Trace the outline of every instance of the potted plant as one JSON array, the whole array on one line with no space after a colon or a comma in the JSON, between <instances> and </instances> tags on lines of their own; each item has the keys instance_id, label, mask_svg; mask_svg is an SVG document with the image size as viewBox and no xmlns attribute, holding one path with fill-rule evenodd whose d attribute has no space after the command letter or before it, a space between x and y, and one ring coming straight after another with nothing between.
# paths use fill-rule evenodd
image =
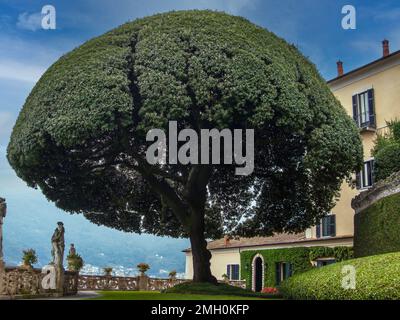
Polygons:
<instances>
[{"instance_id":1,"label":"potted plant","mask_svg":"<svg viewBox=\"0 0 400 320\"><path fill-rule=\"evenodd\" d=\"M222 277L222 278L224 282L228 282L229 280L229 276L227 274L223 274Z\"/></svg>"},{"instance_id":2,"label":"potted plant","mask_svg":"<svg viewBox=\"0 0 400 320\"><path fill-rule=\"evenodd\" d=\"M104 275L107 276L111 276L113 269L112 267L105 267L104 269L103 267Z\"/></svg>"},{"instance_id":3,"label":"potted plant","mask_svg":"<svg viewBox=\"0 0 400 320\"><path fill-rule=\"evenodd\" d=\"M171 280L175 280L176 279L177 271L175 270L173 270L169 272L169 277Z\"/></svg>"},{"instance_id":4,"label":"potted plant","mask_svg":"<svg viewBox=\"0 0 400 320\"><path fill-rule=\"evenodd\" d=\"M139 263L137 266L137 268L141 274L141 275L145 275L145 272L149 270L150 268L150 266L146 263Z\"/></svg>"},{"instance_id":5,"label":"potted plant","mask_svg":"<svg viewBox=\"0 0 400 320\"><path fill-rule=\"evenodd\" d=\"M67 257L68 266L68 270L70 271L74 271L79 272L82 268L84 264L84 262L82 258L79 254L75 253L70 253Z\"/></svg>"},{"instance_id":6,"label":"potted plant","mask_svg":"<svg viewBox=\"0 0 400 320\"><path fill-rule=\"evenodd\" d=\"M22 259L23 263L23 267L28 269L32 269L33 267L32 265L38 262L38 260L36 252L34 249L26 249L28 250L23 250L23 254Z\"/></svg>"}]
</instances>

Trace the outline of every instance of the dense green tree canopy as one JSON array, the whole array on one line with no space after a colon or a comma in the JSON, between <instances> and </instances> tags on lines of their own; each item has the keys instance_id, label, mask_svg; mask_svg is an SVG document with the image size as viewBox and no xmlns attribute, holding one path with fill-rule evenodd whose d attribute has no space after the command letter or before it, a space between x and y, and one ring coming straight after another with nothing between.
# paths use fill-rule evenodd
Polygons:
<instances>
[{"instance_id":1,"label":"dense green tree canopy","mask_svg":"<svg viewBox=\"0 0 400 320\"><path fill-rule=\"evenodd\" d=\"M92 222L127 231L176 236L188 235L195 208L205 207L205 231L207 236L216 237L227 231L245 235L267 235L275 231L299 231L313 224L330 209L343 180L359 167L362 160L362 148L357 129L311 63L295 48L273 34L241 18L211 11L186 11L155 15L128 23L88 42L62 57L45 73L29 95L16 123L8 149L8 159L17 174L31 186L40 188L45 195L59 207L70 212L83 214ZM172 165L152 166L145 162L146 134L150 128L168 129L168 120L177 120L180 128L255 129L255 170L250 176L235 176L233 165Z\"/></svg>"},{"instance_id":2,"label":"dense green tree canopy","mask_svg":"<svg viewBox=\"0 0 400 320\"><path fill-rule=\"evenodd\" d=\"M388 123L388 130L386 134L378 135L374 148L372 151L375 160L374 175L375 180L378 181L382 180L388 177L393 173L400 171L400 121L396 120Z\"/></svg>"}]
</instances>

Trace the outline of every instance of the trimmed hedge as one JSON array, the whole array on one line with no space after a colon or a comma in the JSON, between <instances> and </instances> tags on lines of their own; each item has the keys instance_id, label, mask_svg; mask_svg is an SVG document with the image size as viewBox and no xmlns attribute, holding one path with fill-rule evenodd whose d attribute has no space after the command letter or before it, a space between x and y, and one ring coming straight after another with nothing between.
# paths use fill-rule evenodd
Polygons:
<instances>
[{"instance_id":1,"label":"trimmed hedge","mask_svg":"<svg viewBox=\"0 0 400 320\"><path fill-rule=\"evenodd\" d=\"M400 194L395 194L381 199L363 211L355 215L355 225L354 246L355 256L360 257L377 254L400 251Z\"/></svg>"},{"instance_id":2,"label":"trimmed hedge","mask_svg":"<svg viewBox=\"0 0 400 320\"><path fill-rule=\"evenodd\" d=\"M317 268L301 274L296 275L283 282L279 290L285 298L307 300L351 300L355 299L366 300L377 299L394 300L400 299L400 252L355 259L326 266L321 268ZM342 274L342 268L347 265L354 266L356 271L356 289L342 289L342 281L345 274Z\"/></svg>"},{"instance_id":3,"label":"trimmed hedge","mask_svg":"<svg viewBox=\"0 0 400 320\"><path fill-rule=\"evenodd\" d=\"M276 287L275 267L275 263L282 262L288 262L292 264L292 270L293 274L302 273L311 269L312 267L311 261L323 257L334 257L338 261L349 259L353 257L353 249L350 247L337 247L333 248L325 247L298 247L292 248L247 251L241 252L241 279L246 280L247 289L251 287L251 280L252 260L256 254L260 254L263 256L265 264L265 280L264 287Z\"/></svg>"}]
</instances>

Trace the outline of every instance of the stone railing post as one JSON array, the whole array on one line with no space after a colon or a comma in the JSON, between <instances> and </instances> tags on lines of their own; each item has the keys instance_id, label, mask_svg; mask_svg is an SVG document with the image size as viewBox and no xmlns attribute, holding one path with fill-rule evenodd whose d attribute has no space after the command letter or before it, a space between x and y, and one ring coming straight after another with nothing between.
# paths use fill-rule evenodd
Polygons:
<instances>
[{"instance_id":1,"label":"stone railing post","mask_svg":"<svg viewBox=\"0 0 400 320\"><path fill-rule=\"evenodd\" d=\"M143 291L148 291L149 289L149 278L146 274L142 274L138 276L138 290Z\"/></svg>"}]
</instances>

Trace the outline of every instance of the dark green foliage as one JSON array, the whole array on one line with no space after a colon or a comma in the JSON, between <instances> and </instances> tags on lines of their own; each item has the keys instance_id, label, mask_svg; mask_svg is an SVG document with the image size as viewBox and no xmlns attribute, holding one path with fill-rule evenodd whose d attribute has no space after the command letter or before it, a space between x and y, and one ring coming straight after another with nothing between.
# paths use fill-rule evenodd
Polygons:
<instances>
[{"instance_id":1,"label":"dark green foliage","mask_svg":"<svg viewBox=\"0 0 400 320\"><path fill-rule=\"evenodd\" d=\"M309 250L309 257L310 261L316 260L317 258L326 257L334 257L337 262L350 259L354 256L353 248L351 247L339 246L341 247L312 247L308 248Z\"/></svg>"},{"instance_id":2,"label":"dark green foliage","mask_svg":"<svg viewBox=\"0 0 400 320\"><path fill-rule=\"evenodd\" d=\"M400 171L400 141L398 142L394 142L389 144L382 149L376 152L375 157L375 175L376 181L382 180L388 177L393 173Z\"/></svg>"},{"instance_id":3,"label":"dark green foliage","mask_svg":"<svg viewBox=\"0 0 400 320\"><path fill-rule=\"evenodd\" d=\"M28 250L23 250L22 260L25 266L32 266L32 265L37 263L38 262L38 258L35 250L33 249L26 249Z\"/></svg>"},{"instance_id":4,"label":"dark green foliage","mask_svg":"<svg viewBox=\"0 0 400 320\"><path fill-rule=\"evenodd\" d=\"M70 212L81 213L92 222L131 232L146 232L160 235L187 236L193 216L199 208L206 206L205 219L207 237L221 237L223 226L235 233L248 235L270 234L274 231L300 231L318 221L332 206L342 181L358 168L362 160L362 148L357 129L311 63L295 48L273 34L241 18L210 11L183 11L157 15L128 23L88 42L64 56L46 72L29 95L16 123L8 149L8 159L17 174L31 186L40 188L45 195L59 207ZM250 177L234 176L234 166L210 166L206 167L174 165L157 168L143 163L146 144L144 140L147 129L156 128L166 129L169 120L178 120L179 128L255 128L255 171ZM256 199L255 210L248 210L251 199ZM189 176L201 177L189 182Z\"/></svg>"},{"instance_id":5,"label":"dark green foliage","mask_svg":"<svg viewBox=\"0 0 400 320\"><path fill-rule=\"evenodd\" d=\"M381 199L363 211L355 215L355 225L354 246L355 256L359 257L390 252L400 251L400 193Z\"/></svg>"},{"instance_id":6,"label":"dark green foliage","mask_svg":"<svg viewBox=\"0 0 400 320\"><path fill-rule=\"evenodd\" d=\"M265 265L265 280L264 287L276 287L276 283L275 264L281 262L292 263L292 270L293 274L303 273L313 268L311 262L312 261L318 258L327 257L333 257L338 261L346 260L352 257L352 248L346 247L336 247L332 248L326 247L295 247L297 248L273 249L256 251L241 251L241 279L246 280L246 286L251 289L252 273L251 275L253 257L257 254L261 254L263 256Z\"/></svg>"},{"instance_id":7,"label":"dark green foliage","mask_svg":"<svg viewBox=\"0 0 400 320\"><path fill-rule=\"evenodd\" d=\"M67 256L68 268L71 271L78 271L78 272L82 269L84 265L84 261L82 257L78 254L77 253L73 254L70 254Z\"/></svg>"},{"instance_id":8,"label":"dark green foliage","mask_svg":"<svg viewBox=\"0 0 400 320\"><path fill-rule=\"evenodd\" d=\"M375 180L378 181L382 180L388 177L393 173L400 171L400 123L397 119L388 123L388 127L389 131L385 134L381 135L378 135L372 153L375 159L375 169L374 167Z\"/></svg>"},{"instance_id":9,"label":"dark green foliage","mask_svg":"<svg viewBox=\"0 0 400 320\"><path fill-rule=\"evenodd\" d=\"M350 260L314 269L304 273L296 275L283 282L280 288L280 292L287 298L294 299L298 299L339 300L346 299L369 300L373 299L396 300L400 299L400 253L391 253L389 254L379 255ZM356 290L350 289L346 290L342 288L342 281L344 274L342 274L342 268L346 265L350 265L355 267L356 273Z\"/></svg>"},{"instance_id":10,"label":"dark green foliage","mask_svg":"<svg viewBox=\"0 0 400 320\"><path fill-rule=\"evenodd\" d=\"M149 264L145 263L140 263L137 266L137 270L138 268L139 272L143 273L147 272L150 268Z\"/></svg>"}]
</instances>

